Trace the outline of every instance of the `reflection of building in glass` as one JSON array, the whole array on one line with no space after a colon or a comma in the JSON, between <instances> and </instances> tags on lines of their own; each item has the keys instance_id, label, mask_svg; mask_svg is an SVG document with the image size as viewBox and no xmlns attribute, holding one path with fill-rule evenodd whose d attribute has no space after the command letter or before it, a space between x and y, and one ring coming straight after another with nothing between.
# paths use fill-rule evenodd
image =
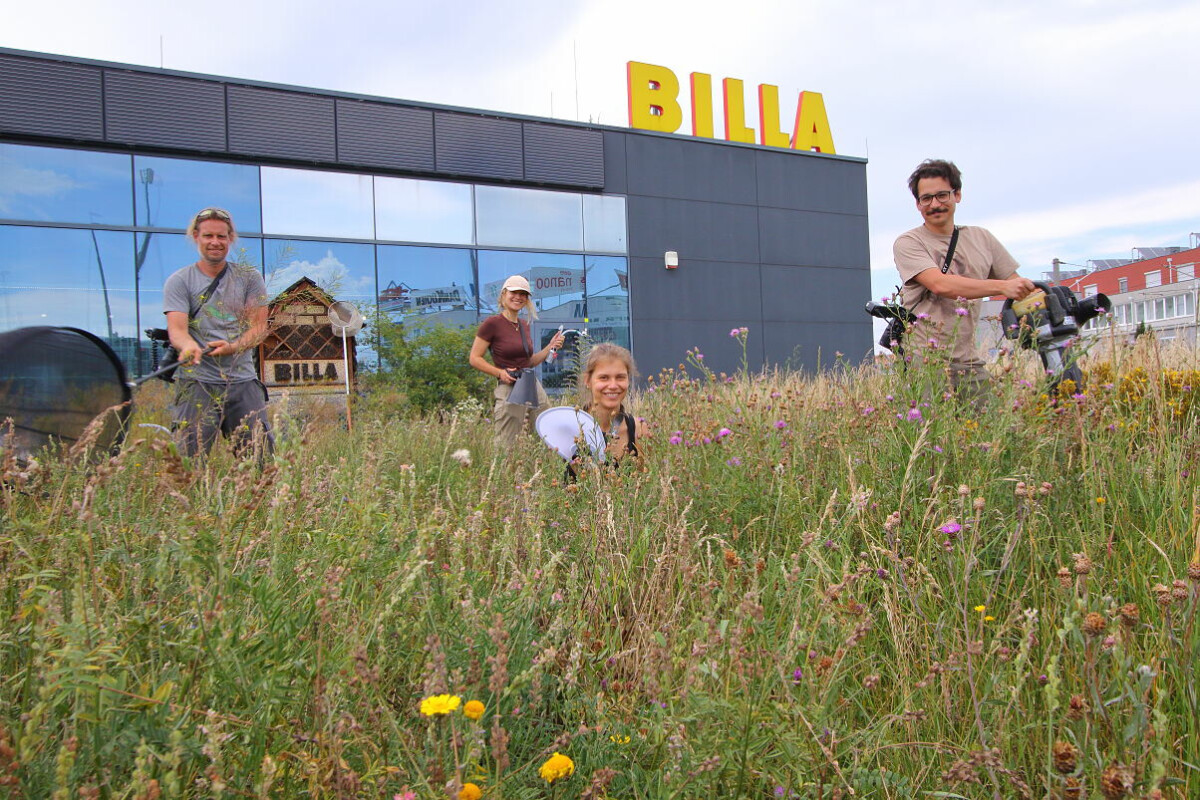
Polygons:
<instances>
[{"instance_id":1,"label":"reflection of building in glass","mask_svg":"<svg viewBox=\"0 0 1200 800\"><path fill-rule=\"evenodd\" d=\"M688 347L700 346L715 369L733 369L743 357L726 336L730 327L751 326L750 367L833 351L870 352L870 322L847 312L869 294L864 160L576 123L281 86L0 49L0 250L7 258L0 276L0 330L36 324L76 325L118 342L132 374L151 369L142 330L162 326L161 289L167 275L197 257L183 230L196 210L216 205L232 212L248 261L263 265L270 289L279 290L306 275L332 294L407 325L475 325L494 310L499 285L511 273L527 275L543 319L535 330L543 338L560 325L632 346L646 375L673 364ZM364 370L378 365L366 336L357 353ZM679 251L680 268L663 270L663 252Z\"/></svg>"}]
</instances>

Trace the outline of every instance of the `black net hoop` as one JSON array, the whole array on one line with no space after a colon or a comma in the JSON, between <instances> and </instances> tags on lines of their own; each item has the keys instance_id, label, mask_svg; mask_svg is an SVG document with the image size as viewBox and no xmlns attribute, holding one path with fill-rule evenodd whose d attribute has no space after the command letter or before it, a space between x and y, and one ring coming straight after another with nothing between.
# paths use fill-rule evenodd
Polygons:
<instances>
[{"instance_id":1,"label":"black net hoop","mask_svg":"<svg viewBox=\"0 0 1200 800\"><path fill-rule=\"evenodd\" d=\"M107 449L117 447L122 441L131 409L132 390L126 380L125 369L110 346L92 333L76 328L39 326L10 330L0 335L0 448L11 447L19 454L29 455L51 444L68 447L79 441L90 423L114 406L120 406L94 429L96 449Z\"/></svg>"}]
</instances>

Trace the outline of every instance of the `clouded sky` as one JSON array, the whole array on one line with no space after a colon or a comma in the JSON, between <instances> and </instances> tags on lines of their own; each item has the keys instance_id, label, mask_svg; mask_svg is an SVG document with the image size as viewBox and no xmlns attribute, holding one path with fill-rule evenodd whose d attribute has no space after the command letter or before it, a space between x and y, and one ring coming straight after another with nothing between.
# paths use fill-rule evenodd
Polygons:
<instances>
[{"instance_id":1,"label":"clouded sky","mask_svg":"<svg viewBox=\"0 0 1200 800\"><path fill-rule=\"evenodd\" d=\"M878 295L896 282L890 245L898 234L920 222L904 181L920 159L939 156L957 161L965 176L958 221L990 227L1034 278L1054 259L1080 265L1093 258L1126 258L1135 246L1187 246L1200 230L1200 129L1195 42L1200 40L1200 5L1182 0L992 0L955 3L779 0L723 3L601 0L330 2L264 0L223 6L120 0L105 3L66 1L24 4L6 12L0 46L256 80L540 116L627 126L625 62L633 60L667 66L684 82L693 70L746 82L748 118L756 119L755 85L777 84L786 130L800 90L822 92L838 153L867 158L873 284Z\"/></svg>"}]
</instances>

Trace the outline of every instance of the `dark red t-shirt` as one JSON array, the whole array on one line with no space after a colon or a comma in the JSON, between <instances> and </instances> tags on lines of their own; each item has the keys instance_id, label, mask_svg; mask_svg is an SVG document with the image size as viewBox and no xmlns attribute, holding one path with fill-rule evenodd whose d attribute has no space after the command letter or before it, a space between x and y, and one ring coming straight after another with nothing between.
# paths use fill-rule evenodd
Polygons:
<instances>
[{"instance_id":1,"label":"dark red t-shirt","mask_svg":"<svg viewBox=\"0 0 1200 800\"><path fill-rule=\"evenodd\" d=\"M533 351L531 337L527 324L524 320L519 320L520 335L516 325L501 315L493 315L484 320L478 328L477 336L488 343L494 364L501 369L520 368L530 367L530 356ZM525 342L521 341L524 335Z\"/></svg>"}]
</instances>

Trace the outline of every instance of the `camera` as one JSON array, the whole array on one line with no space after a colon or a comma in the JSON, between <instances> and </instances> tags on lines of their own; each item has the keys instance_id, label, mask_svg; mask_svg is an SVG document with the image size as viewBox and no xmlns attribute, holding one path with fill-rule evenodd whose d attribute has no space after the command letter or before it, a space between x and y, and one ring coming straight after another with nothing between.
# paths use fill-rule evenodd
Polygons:
<instances>
[{"instance_id":1,"label":"camera","mask_svg":"<svg viewBox=\"0 0 1200 800\"><path fill-rule=\"evenodd\" d=\"M898 355L903 355L903 350L901 344L902 338L907 326L915 320L916 316L912 311L895 301L887 302L867 301L865 308L867 314L888 321L879 341L880 346L893 351Z\"/></svg>"},{"instance_id":2,"label":"camera","mask_svg":"<svg viewBox=\"0 0 1200 800\"><path fill-rule=\"evenodd\" d=\"M1082 387L1082 372L1073 356L1066 352L1083 325L1099 315L1110 312L1113 304L1102 292L1080 301L1068 287L1034 281L1036 290L1020 301L1006 299L1001 310L1001 323L1005 337L1015 341L1024 349L1037 349L1047 374L1051 376L1050 387L1052 393L1065 380L1072 380L1077 387Z\"/></svg>"}]
</instances>

